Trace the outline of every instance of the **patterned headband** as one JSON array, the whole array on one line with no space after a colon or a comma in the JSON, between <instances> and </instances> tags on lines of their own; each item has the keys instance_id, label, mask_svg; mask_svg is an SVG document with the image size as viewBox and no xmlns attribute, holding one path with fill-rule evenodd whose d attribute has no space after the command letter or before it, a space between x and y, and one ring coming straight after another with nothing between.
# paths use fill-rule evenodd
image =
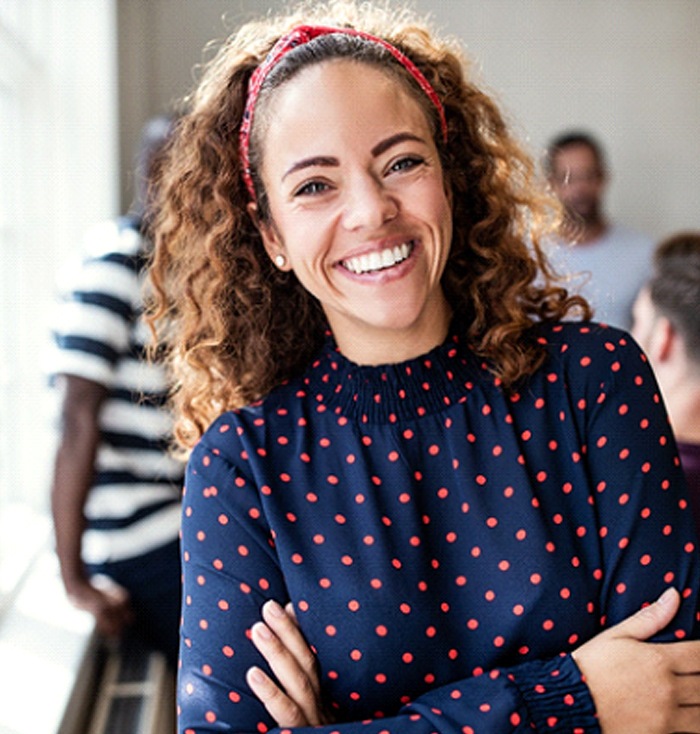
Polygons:
<instances>
[{"instance_id":1,"label":"patterned headband","mask_svg":"<svg viewBox=\"0 0 700 734\"><path fill-rule=\"evenodd\" d=\"M255 70L251 76L248 87L246 105L239 133L239 152L243 170L243 179L253 202L257 199L251 174L249 156L250 134L255 108L261 87L270 72L289 51L320 36L338 33L362 38L377 44L389 52L413 77L438 111L443 139L447 141L447 125L443 106L436 92L428 80L413 62L397 48L383 39L362 31L350 28L342 28L303 25L295 28L281 37L275 44L265 59Z\"/></svg>"}]
</instances>

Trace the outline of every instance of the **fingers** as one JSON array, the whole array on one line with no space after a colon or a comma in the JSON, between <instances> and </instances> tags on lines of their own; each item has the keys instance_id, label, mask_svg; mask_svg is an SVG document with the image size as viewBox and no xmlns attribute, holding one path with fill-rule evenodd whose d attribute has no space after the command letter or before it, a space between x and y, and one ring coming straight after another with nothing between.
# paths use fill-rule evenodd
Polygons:
<instances>
[{"instance_id":1,"label":"fingers","mask_svg":"<svg viewBox=\"0 0 700 734\"><path fill-rule=\"evenodd\" d=\"M288 696L258 667L253 667L247 671L246 680L253 693L259 698L278 725L286 727L296 727L305 726L309 723L298 705Z\"/></svg>"},{"instance_id":2,"label":"fingers","mask_svg":"<svg viewBox=\"0 0 700 734\"><path fill-rule=\"evenodd\" d=\"M696 706L681 707L676 711L672 725L672 731L677 732L700 732L700 707Z\"/></svg>"},{"instance_id":3,"label":"fingers","mask_svg":"<svg viewBox=\"0 0 700 734\"><path fill-rule=\"evenodd\" d=\"M700 717L700 675L696 674L689 674L676 676L675 681L675 688L676 698L679 706L684 707L695 707Z\"/></svg>"},{"instance_id":4,"label":"fingers","mask_svg":"<svg viewBox=\"0 0 700 734\"><path fill-rule=\"evenodd\" d=\"M700 677L700 640L694 640L685 642L659 643L658 649L665 659L668 669L678 675L687 675L698 674Z\"/></svg>"},{"instance_id":5,"label":"fingers","mask_svg":"<svg viewBox=\"0 0 700 734\"><path fill-rule=\"evenodd\" d=\"M263 617L265 621L256 623L251 629L252 641L268 663L280 684L281 688L266 676L264 680L251 672L252 683L260 687L260 691L250 686L264 703L279 725L291 726L299 724L300 718L305 724L314 725L321 723L323 717L319 703L320 688L315 670L315 658L297 626L276 602L268 602L263 608Z\"/></svg>"},{"instance_id":6,"label":"fingers","mask_svg":"<svg viewBox=\"0 0 700 734\"><path fill-rule=\"evenodd\" d=\"M680 596L677 590L669 588L652 604L642 609L609 630L614 636L629 637L638 640L646 640L659 632L669 624L677 612L680 604Z\"/></svg>"},{"instance_id":7,"label":"fingers","mask_svg":"<svg viewBox=\"0 0 700 734\"><path fill-rule=\"evenodd\" d=\"M295 616L290 617L287 611L280 606L276 601L270 600L262 607L262 616L269 629L275 634L286 649L295 659L307 677L316 695L319 696L320 686L316 673L316 659L300 630Z\"/></svg>"},{"instance_id":8,"label":"fingers","mask_svg":"<svg viewBox=\"0 0 700 734\"><path fill-rule=\"evenodd\" d=\"M70 599L74 605L91 613L95 618L98 631L107 638L118 638L126 627L134 621L134 617L129 598L128 593L120 587L106 587L87 583L71 595Z\"/></svg>"}]
</instances>

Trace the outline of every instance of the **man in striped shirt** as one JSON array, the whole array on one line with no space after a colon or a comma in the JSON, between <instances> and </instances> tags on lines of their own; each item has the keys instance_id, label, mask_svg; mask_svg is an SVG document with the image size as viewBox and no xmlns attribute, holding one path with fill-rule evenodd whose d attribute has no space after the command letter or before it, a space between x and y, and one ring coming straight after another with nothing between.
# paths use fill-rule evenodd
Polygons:
<instances>
[{"instance_id":1,"label":"man in striped shirt","mask_svg":"<svg viewBox=\"0 0 700 734\"><path fill-rule=\"evenodd\" d=\"M147 359L148 330L142 319L142 290L147 243L141 232L142 213L136 206L134 215L96 226L87 234L87 257L78 264L65 269L54 333L53 381L62 391L61 432L56 456L52 493L52 506L58 558L66 591L75 605L93 613L99 630L109 637L135 633L176 661L180 596L179 544L178 539L183 464L167 452L172 420L166 408L167 382L162 366ZM167 131L167 122L161 119L149 123L157 129L145 130L143 143L153 153Z\"/></svg>"}]
</instances>

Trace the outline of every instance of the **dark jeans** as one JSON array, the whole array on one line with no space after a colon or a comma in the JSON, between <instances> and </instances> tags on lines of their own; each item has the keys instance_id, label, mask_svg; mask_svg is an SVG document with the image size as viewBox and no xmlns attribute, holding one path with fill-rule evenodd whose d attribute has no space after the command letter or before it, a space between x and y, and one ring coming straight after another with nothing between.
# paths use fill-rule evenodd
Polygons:
<instances>
[{"instance_id":1,"label":"dark jeans","mask_svg":"<svg viewBox=\"0 0 700 734\"><path fill-rule=\"evenodd\" d=\"M136 621L128 633L136 637L141 642L165 653L171 665L176 666L178 653L181 588L181 579L179 541L176 540L142 556L122 561L97 565L88 565L88 572L92 575L99 573L108 576L129 591Z\"/></svg>"}]
</instances>

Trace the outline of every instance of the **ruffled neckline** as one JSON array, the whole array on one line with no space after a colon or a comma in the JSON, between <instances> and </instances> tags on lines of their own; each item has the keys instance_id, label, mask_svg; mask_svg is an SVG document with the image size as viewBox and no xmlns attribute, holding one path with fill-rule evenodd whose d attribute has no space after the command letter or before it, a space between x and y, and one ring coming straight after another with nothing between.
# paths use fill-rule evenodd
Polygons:
<instances>
[{"instance_id":1,"label":"ruffled neckline","mask_svg":"<svg viewBox=\"0 0 700 734\"><path fill-rule=\"evenodd\" d=\"M351 361L340 352L333 338L329 337L303 379L305 386L315 398L320 410L331 410L340 416L366 423L395 423L399 421L416 419L442 411L457 402L464 402L476 383L489 382L493 387L495 378L456 335L450 335L445 342L423 355L398 363L379 365L360 365Z\"/></svg>"}]
</instances>

